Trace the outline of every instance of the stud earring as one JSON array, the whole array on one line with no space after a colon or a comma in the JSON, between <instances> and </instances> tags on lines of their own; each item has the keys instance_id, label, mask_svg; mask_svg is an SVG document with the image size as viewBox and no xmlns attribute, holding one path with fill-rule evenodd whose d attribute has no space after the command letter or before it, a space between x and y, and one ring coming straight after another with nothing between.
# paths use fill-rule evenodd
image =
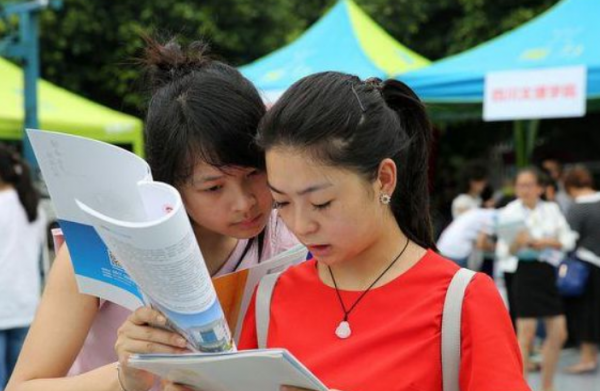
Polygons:
<instances>
[{"instance_id":1,"label":"stud earring","mask_svg":"<svg viewBox=\"0 0 600 391\"><path fill-rule=\"evenodd\" d=\"M391 200L391 198L388 194L384 193L381 193L380 196L380 201L383 205L387 205L390 204Z\"/></svg>"}]
</instances>

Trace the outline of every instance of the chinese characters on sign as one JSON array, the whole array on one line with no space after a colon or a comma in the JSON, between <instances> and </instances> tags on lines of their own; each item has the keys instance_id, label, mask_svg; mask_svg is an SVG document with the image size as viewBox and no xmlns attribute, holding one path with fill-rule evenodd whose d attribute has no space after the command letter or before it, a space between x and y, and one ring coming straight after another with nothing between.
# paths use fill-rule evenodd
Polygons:
<instances>
[{"instance_id":1,"label":"chinese characters on sign","mask_svg":"<svg viewBox=\"0 0 600 391\"><path fill-rule=\"evenodd\" d=\"M563 117L579 117L585 115L586 93L586 67L579 67L493 72L487 73L485 80L484 120L489 121L526 119L554 118Z\"/></svg>"}]
</instances>

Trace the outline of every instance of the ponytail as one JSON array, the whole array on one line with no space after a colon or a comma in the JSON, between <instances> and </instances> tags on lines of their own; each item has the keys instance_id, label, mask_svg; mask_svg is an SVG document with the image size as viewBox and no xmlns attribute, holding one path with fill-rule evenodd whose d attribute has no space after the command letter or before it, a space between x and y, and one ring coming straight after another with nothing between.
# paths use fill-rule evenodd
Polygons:
<instances>
[{"instance_id":1,"label":"ponytail","mask_svg":"<svg viewBox=\"0 0 600 391\"><path fill-rule=\"evenodd\" d=\"M432 232L432 227L430 214L428 176L429 149L432 137L431 124L428 118L423 104L415 93L405 84L396 80L387 80L382 85L381 94L388 107L396 112L400 120L401 129L405 130L410 144L393 158L398 166L398 185L397 194L392 199L391 207L399 225L409 239L426 248L435 248Z\"/></svg>"},{"instance_id":2,"label":"ponytail","mask_svg":"<svg viewBox=\"0 0 600 391\"><path fill-rule=\"evenodd\" d=\"M37 221L38 215L39 195L33 185L29 167L16 153L10 150L6 146L0 145L0 181L13 186L16 191L27 216L29 222Z\"/></svg>"}]
</instances>

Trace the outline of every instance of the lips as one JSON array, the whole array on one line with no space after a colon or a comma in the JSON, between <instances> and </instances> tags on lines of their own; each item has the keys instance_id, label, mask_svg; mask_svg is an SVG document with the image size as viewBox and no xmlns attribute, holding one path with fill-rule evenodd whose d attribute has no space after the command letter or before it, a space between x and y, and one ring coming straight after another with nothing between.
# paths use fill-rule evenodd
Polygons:
<instances>
[{"instance_id":1,"label":"lips","mask_svg":"<svg viewBox=\"0 0 600 391\"><path fill-rule=\"evenodd\" d=\"M318 257L327 255L331 250L331 245L325 245L307 245L308 250L312 253L311 254Z\"/></svg>"},{"instance_id":2,"label":"lips","mask_svg":"<svg viewBox=\"0 0 600 391\"><path fill-rule=\"evenodd\" d=\"M260 222L262 215L263 214L258 214L258 215L250 219L244 220L237 223L234 225L238 225L242 227L249 228L254 226Z\"/></svg>"}]
</instances>

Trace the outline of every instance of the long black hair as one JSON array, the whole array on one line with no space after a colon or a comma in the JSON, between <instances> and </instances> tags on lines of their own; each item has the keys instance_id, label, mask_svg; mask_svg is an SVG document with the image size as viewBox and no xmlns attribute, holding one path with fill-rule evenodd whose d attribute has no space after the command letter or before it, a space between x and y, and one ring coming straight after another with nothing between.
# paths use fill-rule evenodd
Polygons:
<instances>
[{"instance_id":1,"label":"long black hair","mask_svg":"<svg viewBox=\"0 0 600 391\"><path fill-rule=\"evenodd\" d=\"M0 181L13 186L17 192L18 196L27 216L29 223L37 220L38 214L39 194L33 184L29 167L23 159L14 151L0 143Z\"/></svg>"},{"instance_id":2,"label":"long black hair","mask_svg":"<svg viewBox=\"0 0 600 391\"><path fill-rule=\"evenodd\" d=\"M392 197L391 207L398 224L408 238L426 248L435 248L432 234L429 204L428 179L428 158L432 129L423 104L412 90L402 82L395 80L368 79L365 83L355 76L334 72L325 72L306 77L292 85L262 119L256 142L265 150L278 146L286 146L303 149L324 163L353 170L371 181L376 179L381 161L387 158L393 159L398 168L398 186Z\"/></svg>"},{"instance_id":3,"label":"long black hair","mask_svg":"<svg viewBox=\"0 0 600 391\"><path fill-rule=\"evenodd\" d=\"M174 37L163 44L149 37L144 37L146 43L145 56L142 60L150 83L151 93L145 124L146 156L156 180L179 186L190 177L197 162L202 161L219 168L238 166L264 169L264 155L253 142L259 122L265 112L265 106L255 87L236 69L220 61L214 60L207 56L207 45L199 40L183 48Z\"/></svg>"}]
</instances>

